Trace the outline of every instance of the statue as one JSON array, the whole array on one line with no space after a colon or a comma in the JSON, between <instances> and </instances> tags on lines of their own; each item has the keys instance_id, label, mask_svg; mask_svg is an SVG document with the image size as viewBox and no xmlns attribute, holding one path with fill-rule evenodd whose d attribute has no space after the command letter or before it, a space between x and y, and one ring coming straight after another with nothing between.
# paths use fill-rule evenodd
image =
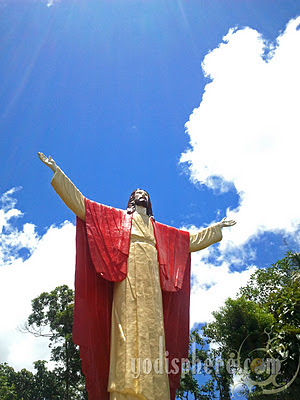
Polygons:
<instances>
[{"instance_id":1,"label":"statue","mask_svg":"<svg viewBox=\"0 0 300 400\"><path fill-rule=\"evenodd\" d=\"M235 222L224 219L220 222L194 234L167 226L154 220L149 194L145 190L137 189L131 194L126 211L116 209L86 199L56 164L52 158L38 152L40 160L54 172L51 184L63 201L77 215L76 237L75 308L74 312L73 341L80 346L80 355L90 400L174 400L176 391L180 383L181 359L188 357L190 278L190 253L206 248L222 239L222 228L233 226Z\"/></svg>"}]
</instances>

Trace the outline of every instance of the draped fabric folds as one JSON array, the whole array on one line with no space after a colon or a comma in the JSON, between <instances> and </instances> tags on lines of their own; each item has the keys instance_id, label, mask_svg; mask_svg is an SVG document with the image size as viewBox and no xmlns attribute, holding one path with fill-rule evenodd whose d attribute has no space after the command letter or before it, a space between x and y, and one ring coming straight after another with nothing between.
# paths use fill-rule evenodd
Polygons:
<instances>
[{"instance_id":1,"label":"draped fabric folds","mask_svg":"<svg viewBox=\"0 0 300 400\"><path fill-rule=\"evenodd\" d=\"M86 221L86 226L89 243L90 252L95 269L104 279L115 282L123 280L126 276L126 267L129 250L130 233L132 222L132 216L121 210L107 206L85 199Z\"/></svg>"},{"instance_id":2,"label":"draped fabric folds","mask_svg":"<svg viewBox=\"0 0 300 400\"><path fill-rule=\"evenodd\" d=\"M88 244L85 222L77 217L76 240L76 261L75 284L75 303L73 329L73 341L80 346L80 357L82 361L82 369L85 376L87 390L89 394L89 400L109 400L109 394L107 391L107 385L109 374L111 312L113 297L113 282L103 279L96 271L93 265Z\"/></svg>"},{"instance_id":3,"label":"draped fabric folds","mask_svg":"<svg viewBox=\"0 0 300 400\"><path fill-rule=\"evenodd\" d=\"M80 356L82 360L82 367L86 380L86 385L90 400L109 400L107 389L109 373L111 322L111 313L113 297L113 282L119 282L126 277L132 217L124 211L105 206L85 199L86 215L86 223L77 217L76 244L75 303L73 331L73 341L80 346ZM175 229L153 221L154 231L160 268L160 278L162 291L166 349L169 353L170 372L169 377L171 400L175 399L176 390L180 383L180 359L188 357L189 329L190 270L189 233ZM176 372L173 363L174 359L178 359Z\"/></svg>"},{"instance_id":4,"label":"draped fabric folds","mask_svg":"<svg viewBox=\"0 0 300 400\"><path fill-rule=\"evenodd\" d=\"M189 251L189 233L154 221L153 226L157 245L159 266L160 266L160 279L162 292L164 320L166 351L169 352L168 357L170 365L169 368L169 374L170 396L171 400L175 400L176 391L180 384L181 366L180 359L188 357L189 337L189 319L190 297L190 280L191 258ZM175 368L172 368L172 360L179 359L178 366L180 372L174 373Z\"/></svg>"}]
</instances>

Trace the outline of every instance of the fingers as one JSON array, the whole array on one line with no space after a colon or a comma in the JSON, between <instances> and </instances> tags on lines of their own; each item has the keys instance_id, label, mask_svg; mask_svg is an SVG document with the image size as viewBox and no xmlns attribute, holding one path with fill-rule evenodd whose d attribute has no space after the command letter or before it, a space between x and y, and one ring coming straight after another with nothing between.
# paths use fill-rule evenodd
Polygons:
<instances>
[{"instance_id":1,"label":"fingers","mask_svg":"<svg viewBox=\"0 0 300 400\"><path fill-rule=\"evenodd\" d=\"M230 221L225 221L225 226L229 227L235 225L236 223L236 221L232 220L228 220Z\"/></svg>"},{"instance_id":2,"label":"fingers","mask_svg":"<svg viewBox=\"0 0 300 400\"><path fill-rule=\"evenodd\" d=\"M48 159L46 157L43 153L39 152L38 152L38 156L41 161L44 162Z\"/></svg>"},{"instance_id":3,"label":"fingers","mask_svg":"<svg viewBox=\"0 0 300 400\"><path fill-rule=\"evenodd\" d=\"M57 169L57 166L53 158L49 155L48 159L43 153L39 152L38 151L38 155L41 161L47 166L55 173Z\"/></svg>"},{"instance_id":4,"label":"fingers","mask_svg":"<svg viewBox=\"0 0 300 400\"><path fill-rule=\"evenodd\" d=\"M232 220L227 220L226 217L222 219L220 223L221 227L230 227L235 225L236 223L236 221Z\"/></svg>"}]
</instances>

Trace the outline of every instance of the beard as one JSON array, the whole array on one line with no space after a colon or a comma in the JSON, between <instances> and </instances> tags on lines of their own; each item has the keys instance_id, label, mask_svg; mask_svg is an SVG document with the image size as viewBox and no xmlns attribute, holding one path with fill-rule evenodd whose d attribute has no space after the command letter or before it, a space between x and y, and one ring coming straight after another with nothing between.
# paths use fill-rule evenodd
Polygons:
<instances>
[{"instance_id":1,"label":"beard","mask_svg":"<svg viewBox=\"0 0 300 400\"><path fill-rule=\"evenodd\" d=\"M135 202L136 205L145 207L146 209L148 205L148 203L147 199L141 198L140 199L136 199Z\"/></svg>"}]
</instances>

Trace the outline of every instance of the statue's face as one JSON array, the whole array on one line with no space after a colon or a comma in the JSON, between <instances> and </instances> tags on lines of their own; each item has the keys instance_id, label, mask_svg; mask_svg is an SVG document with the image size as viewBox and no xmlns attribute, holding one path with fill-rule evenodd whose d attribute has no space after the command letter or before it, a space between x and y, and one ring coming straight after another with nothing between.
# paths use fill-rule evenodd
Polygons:
<instances>
[{"instance_id":1,"label":"statue's face","mask_svg":"<svg viewBox=\"0 0 300 400\"><path fill-rule=\"evenodd\" d=\"M149 198L148 193L145 191L141 189L137 189L135 192L134 199L135 204L141 206L146 207L148 206Z\"/></svg>"}]
</instances>

